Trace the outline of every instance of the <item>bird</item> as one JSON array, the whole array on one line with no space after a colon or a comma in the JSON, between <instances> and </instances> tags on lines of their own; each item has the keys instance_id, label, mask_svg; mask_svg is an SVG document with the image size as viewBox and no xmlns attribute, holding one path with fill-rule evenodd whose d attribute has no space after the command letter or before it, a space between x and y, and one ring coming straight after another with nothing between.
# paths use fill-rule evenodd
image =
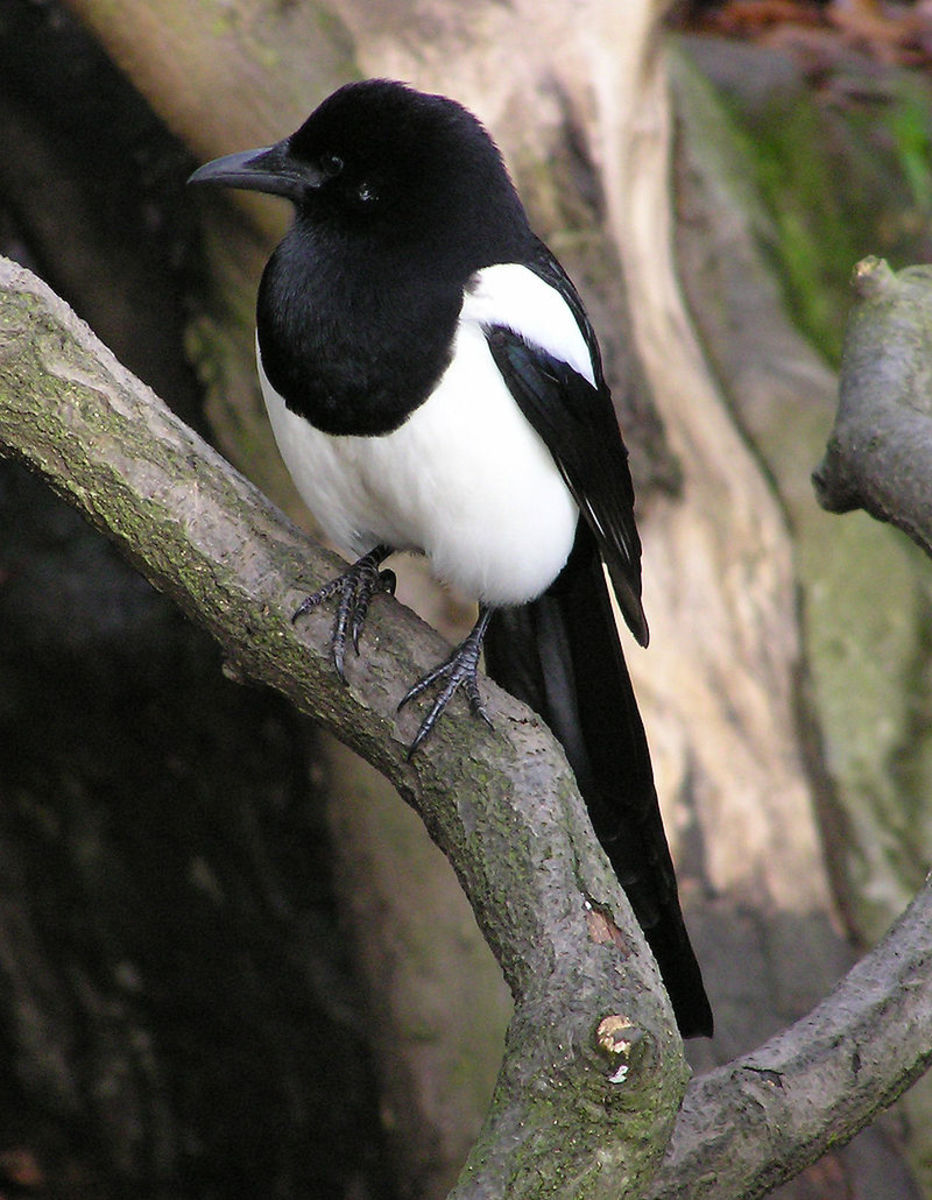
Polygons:
<instances>
[{"instance_id":1,"label":"bird","mask_svg":"<svg viewBox=\"0 0 932 1200\"><path fill-rule=\"evenodd\" d=\"M326 97L295 132L271 146L227 155L197 168L188 182L264 192L292 202L294 219L263 270L255 305L258 377L277 444L298 491L326 535L354 561L343 573L303 600L295 619L326 602L335 604L330 650L335 671L343 678L348 641L357 653L371 600L396 584L384 561L400 551L424 555L437 579L478 604L478 621L458 647L403 695L399 708L425 695L433 698L408 751L414 754L459 691L474 715L491 725L478 681L482 653L488 675L539 713L565 749L596 833L654 952L682 1037L712 1036L713 1015L680 908L676 878L659 808L646 735L627 669L606 579L635 641L646 647L649 632L641 598L641 552L628 459L592 326L570 277L533 229L500 152L484 125L460 102L386 78L348 82Z\"/></svg>"}]
</instances>

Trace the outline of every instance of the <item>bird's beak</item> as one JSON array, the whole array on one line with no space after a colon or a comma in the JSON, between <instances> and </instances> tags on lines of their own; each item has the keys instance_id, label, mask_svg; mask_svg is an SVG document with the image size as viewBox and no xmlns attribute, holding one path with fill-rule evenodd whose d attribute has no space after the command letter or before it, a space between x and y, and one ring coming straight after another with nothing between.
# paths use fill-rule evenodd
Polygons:
<instances>
[{"instance_id":1,"label":"bird's beak","mask_svg":"<svg viewBox=\"0 0 932 1200\"><path fill-rule=\"evenodd\" d=\"M309 163L298 161L290 154L287 139L270 147L231 154L209 162L196 170L188 179L188 184L213 184L283 196L297 203L309 190L317 189L323 181L323 173Z\"/></svg>"}]
</instances>

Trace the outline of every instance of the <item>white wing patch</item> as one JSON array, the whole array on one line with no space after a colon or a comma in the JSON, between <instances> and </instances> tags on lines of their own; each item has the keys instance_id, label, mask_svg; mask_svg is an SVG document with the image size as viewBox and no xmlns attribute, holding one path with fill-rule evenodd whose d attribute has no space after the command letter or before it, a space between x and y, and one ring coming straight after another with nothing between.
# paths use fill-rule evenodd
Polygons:
<instances>
[{"instance_id":1,"label":"white wing patch","mask_svg":"<svg viewBox=\"0 0 932 1200\"><path fill-rule=\"evenodd\" d=\"M493 265L477 272L466 289L460 322L474 322L485 328L497 325L508 329L570 366L591 383L595 383L592 359L584 337L570 309L558 291L525 266L510 263Z\"/></svg>"}]
</instances>

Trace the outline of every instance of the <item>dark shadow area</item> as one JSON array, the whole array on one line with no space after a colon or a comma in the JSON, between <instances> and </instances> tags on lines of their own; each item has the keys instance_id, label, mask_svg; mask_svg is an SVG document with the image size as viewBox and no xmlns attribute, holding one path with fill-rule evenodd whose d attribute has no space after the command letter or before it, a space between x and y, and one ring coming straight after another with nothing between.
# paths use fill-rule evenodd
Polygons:
<instances>
[{"instance_id":1,"label":"dark shadow area","mask_svg":"<svg viewBox=\"0 0 932 1200\"><path fill-rule=\"evenodd\" d=\"M277 696L228 681L217 646L126 565L107 542L20 467L0 462L0 1190L4 1197L391 1198L362 1009L332 884L330 850L310 731ZM125 362L191 423L201 426L199 389L182 353L186 291L197 274L196 237L181 193L188 157L75 21L56 5L9 0L0 13L0 250L42 274Z\"/></svg>"}]
</instances>

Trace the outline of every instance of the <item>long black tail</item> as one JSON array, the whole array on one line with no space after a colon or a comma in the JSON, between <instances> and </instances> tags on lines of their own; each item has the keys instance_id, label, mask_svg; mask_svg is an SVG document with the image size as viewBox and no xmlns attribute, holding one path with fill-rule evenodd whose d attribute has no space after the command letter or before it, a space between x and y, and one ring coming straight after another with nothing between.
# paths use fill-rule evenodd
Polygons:
<instances>
[{"instance_id":1,"label":"long black tail","mask_svg":"<svg viewBox=\"0 0 932 1200\"><path fill-rule=\"evenodd\" d=\"M713 1016L680 909L675 874L661 818L646 736L622 652L594 536L581 520L573 553L561 576L541 598L520 608L496 610L485 638L486 667L491 677L538 712L561 742L574 771L596 833L624 889L658 963L683 1038L712 1035Z\"/></svg>"}]
</instances>

